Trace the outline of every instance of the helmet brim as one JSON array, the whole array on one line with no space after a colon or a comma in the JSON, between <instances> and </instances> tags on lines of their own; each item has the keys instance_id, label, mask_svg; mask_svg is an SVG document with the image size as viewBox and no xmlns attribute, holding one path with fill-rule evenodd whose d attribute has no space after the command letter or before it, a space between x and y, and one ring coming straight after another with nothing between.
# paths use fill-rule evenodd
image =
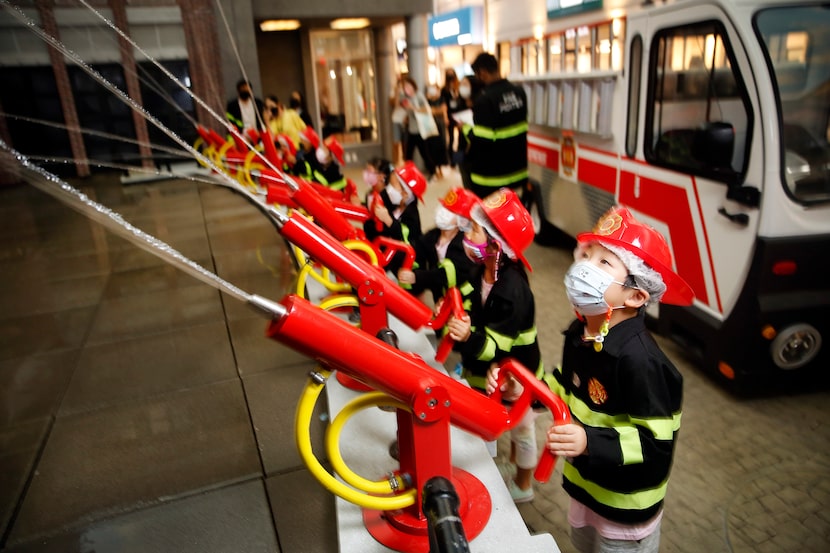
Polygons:
<instances>
[{"instance_id":1,"label":"helmet brim","mask_svg":"<svg viewBox=\"0 0 830 553\"><path fill-rule=\"evenodd\" d=\"M612 238L606 235L600 235L590 232L577 234L577 241L580 245L592 242L605 242L624 249L633 253L639 257L649 266L660 274L667 288L660 302L668 304L684 306L693 304L694 292L687 282L670 268L652 256L647 252L627 242Z\"/></svg>"}]
</instances>

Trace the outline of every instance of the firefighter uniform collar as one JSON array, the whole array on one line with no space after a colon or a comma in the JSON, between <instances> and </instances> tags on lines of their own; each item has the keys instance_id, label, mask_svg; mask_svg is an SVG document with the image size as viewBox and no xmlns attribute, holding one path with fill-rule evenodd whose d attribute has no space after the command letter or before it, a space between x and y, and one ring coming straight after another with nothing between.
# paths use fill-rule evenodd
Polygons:
<instances>
[{"instance_id":1,"label":"firefighter uniform collar","mask_svg":"<svg viewBox=\"0 0 830 553\"><path fill-rule=\"evenodd\" d=\"M645 313L641 313L636 316L616 324L604 338L602 350L613 356L619 355L626 343L645 330ZM583 341L582 337L584 332L584 328L585 324L578 321L572 329L571 339L576 346L593 348L594 343L591 341Z\"/></svg>"}]
</instances>

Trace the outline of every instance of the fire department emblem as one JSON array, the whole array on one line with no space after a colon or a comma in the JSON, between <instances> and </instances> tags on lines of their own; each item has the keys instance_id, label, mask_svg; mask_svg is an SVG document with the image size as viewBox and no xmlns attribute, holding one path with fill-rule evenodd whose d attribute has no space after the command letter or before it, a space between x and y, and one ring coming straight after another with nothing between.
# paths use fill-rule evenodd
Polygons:
<instances>
[{"instance_id":1,"label":"fire department emblem","mask_svg":"<svg viewBox=\"0 0 830 553\"><path fill-rule=\"evenodd\" d=\"M448 207L448 206L452 206L456 204L459 198L457 192L453 189L451 189L444 198L444 205Z\"/></svg>"},{"instance_id":2,"label":"fire department emblem","mask_svg":"<svg viewBox=\"0 0 830 553\"><path fill-rule=\"evenodd\" d=\"M595 378L591 378L588 383L588 387L589 395L591 399L595 404L600 405L604 404L607 400L608 396L607 392L603 385Z\"/></svg>"},{"instance_id":3,"label":"fire department emblem","mask_svg":"<svg viewBox=\"0 0 830 553\"><path fill-rule=\"evenodd\" d=\"M506 204L508 200L508 198L505 190L499 190L487 196L483 201L485 206L491 209L496 209Z\"/></svg>"},{"instance_id":4,"label":"fire department emblem","mask_svg":"<svg viewBox=\"0 0 830 553\"><path fill-rule=\"evenodd\" d=\"M619 230L622 224L622 217L615 212L613 213L609 212L598 222L594 230L594 234L605 236L613 235L617 230Z\"/></svg>"}]
</instances>

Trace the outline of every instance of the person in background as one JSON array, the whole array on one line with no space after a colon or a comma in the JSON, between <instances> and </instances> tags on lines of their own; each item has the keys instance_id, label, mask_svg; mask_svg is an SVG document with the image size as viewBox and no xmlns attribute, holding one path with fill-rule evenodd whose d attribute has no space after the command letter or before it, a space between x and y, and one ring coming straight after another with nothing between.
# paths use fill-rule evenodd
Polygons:
<instances>
[{"instance_id":1,"label":"person in background","mask_svg":"<svg viewBox=\"0 0 830 553\"><path fill-rule=\"evenodd\" d=\"M314 179L314 171L317 165L316 151L320 144L320 139L312 127L306 127L300 134L300 146L297 151L295 162L293 169L293 174L309 181Z\"/></svg>"},{"instance_id":2,"label":"person in background","mask_svg":"<svg viewBox=\"0 0 830 553\"><path fill-rule=\"evenodd\" d=\"M427 171L427 178L431 179L435 174L436 168L427 148L425 139L421 136L415 113L431 114L427 100L418 90L417 84L410 76L402 77L404 96L400 103L407 110L407 123L404 150L404 161L413 161L413 157L416 147L421 156Z\"/></svg>"},{"instance_id":3,"label":"person in background","mask_svg":"<svg viewBox=\"0 0 830 553\"><path fill-rule=\"evenodd\" d=\"M409 292L418 297L426 291L431 291L433 303L437 303L445 294L448 289L467 282L476 264L466 255L463 244L464 234L471 229L470 215L471 209L481 201L471 191L458 187L452 189L440 200L435 212L435 227L424 234L414 245L416 256L416 266L411 270L401 268L398 272L398 282L403 285L409 285Z\"/></svg>"},{"instance_id":4,"label":"person in background","mask_svg":"<svg viewBox=\"0 0 830 553\"><path fill-rule=\"evenodd\" d=\"M470 146L468 135L472 129L472 125L463 123L456 121L459 127L458 140L458 144L455 156L456 163L458 167L462 182L465 188L472 189L473 185L471 178L471 169L469 157L467 154ZM484 88L482 83L474 76L470 75L462 78L459 84L459 96L463 101L464 109L459 111L471 110L474 101ZM453 115L460 113L456 111Z\"/></svg>"},{"instance_id":5,"label":"person in background","mask_svg":"<svg viewBox=\"0 0 830 553\"><path fill-rule=\"evenodd\" d=\"M291 94L289 101L289 108L295 110L305 125L309 127L313 128L313 121L308 109L305 99L299 91L295 90Z\"/></svg>"},{"instance_id":6,"label":"person in background","mask_svg":"<svg viewBox=\"0 0 830 553\"><path fill-rule=\"evenodd\" d=\"M468 283L460 288L465 297L465 307L469 304L469 313L461 318L451 316L447 326L450 337L455 340L454 350L461 354L463 368L462 375L472 387L485 393L489 368L508 358L513 358L540 377L544 373L535 322L535 302L526 271L531 268L523 253L533 241L535 234L531 217L513 190L502 188L492 193L471 209L472 228L465 235L464 246L468 256L478 264ZM511 465L500 468L514 503L530 502L534 497L531 477L539 457L534 424L536 413L529 408L526 414L511 432Z\"/></svg>"},{"instance_id":7,"label":"person in background","mask_svg":"<svg viewBox=\"0 0 830 553\"><path fill-rule=\"evenodd\" d=\"M342 145L336 140L334 136L330 136L320 145L315 149L315 157L317 162L312 168L312 180L324 185L333 190L340 191L345 191L347 185L347 181L342 172L341 168L344 164L344 151Z\"/></svg>"},{"instance_id":8,"label":"person in background","mask_svg":"<svg viewBox=\"0 0 830 553\"><path fill-rule=\"evenodd\" d=\"M573 264L565 275L565 290L578 318L566 330L561 365L545 378L552 390L569 406L573 423L549 428L546 446L554 455L564 456L563 487L571 498L568 519L571 526L571 542L583 553L628 551L642 553L658 552L664 502L681 419L683 377L666 356L646 328L645 308L651 301L688 306L695 296L689 285L672 270L672 257L666 240L657 230L635 219L628 209L616 206L601 217L592 231L578 235ZM504 399L516 398L522 386L510 378L502 386ZM499 371L495 370L488 376L488 390L495 390Z\"/></svg>"},{"instance_id":9,"label":"person in background","mask_svg":"<svg viewBox=\"0 0 830 553\"><path fill-rule=\"evenodd\" d=\"M264 101L263 118L265 126L271 134L272 138L276 137L279 133L280 103L277 96L273 95L267 95Z\"/></svg>"},{"instance_id":10,"label":"person in background","mask_svg":"<svg viewBox=\"0 0 830 553\"><path fill-rule=\"evenodd\" d=\"M410 244L419 240L422 234L418 200L423 201L423 195L426 190L427 182L424 176L412 162L407 162L400 167L390 171L386 185L380 193L381 202L372 202L370 219L364 222L364 231L369 242L381 235ZM399 252L384 269L396 276L405 259L403 252ZM386 168L381 167L380 171L386 172Z\"/></svg>"},{"instance_id":11,"label":"person in background","mask_svg":"<svg viewBox=\"0 0 830 553\"><path fill-rule=\"evenodd\" d=\"M446 106L441 98L440 91L437 85L431 85L427 87L426 98L429 104L438 132L437 136L426 138L426 146L430 156L435 166L435 171L438 178L443 178L442 166L449 165L449 159L447 154L446 135L448 120L448 116Z\"/></svg>"},{"instance_id":12,"label":"person in background","mask_svg":"<svg viewBox=\"0 0 830 553\"><path fill-rule=\"evenodd\" d=\"M472 64L475 75L484 85L484 90L473 101L473 127L468 137L470 144L468 154L470 165L471 188L479 197L484 197L497 188L504 187L523 190L528 180L528 165L527 142L528 118L527 99L524 89L500 76L498 62L494 55L485 52L480 54Z\"/></svg>"},{"instance_id":13,"label":"person in background","mask_svg":"<svg viewBox=\"0 0 830 553\"><path fill-rule=\"evenodd\" d=\"M226 108L226 116L227 120L236 126L238 130L244 134L248 129L259 130L262 128L263 110L264 106L261 100L253 96L250 85L246 80L242 79L238 81L236 86L237 96L228 102Z\"/></svg>"},{"instance_id":14,"label":"person in background","mask_svg":"<svg viewBox=\"0 0 830 553\"><path fill-rule=\"evenodd\" d=\"M460 81L456 73L451 67L445 71L445 83L440 92L441 100L445 107L447 115L447 154L449 161L451 167L455 167L457 162L457 152L460 144L458 144L461 124L453 119L452 115L468 108L466 101L459 93Z\"/></svg>"},{"instance_id":15,"label":"person in background","mask_svg":"<svg viewBox=\"0 0 830 553\"><path fill-rule=\"evenodd\" d=\"M406 135L405 130L407 126L407 110L403 107L402 102L405 97L403 89L403 77L401 74L396 81L390 101L390 105L392 109L391 117L392 121L393 161L395 167L399 166L403 163L404 157L404 143Z\"/></svg>"}]
</instances>

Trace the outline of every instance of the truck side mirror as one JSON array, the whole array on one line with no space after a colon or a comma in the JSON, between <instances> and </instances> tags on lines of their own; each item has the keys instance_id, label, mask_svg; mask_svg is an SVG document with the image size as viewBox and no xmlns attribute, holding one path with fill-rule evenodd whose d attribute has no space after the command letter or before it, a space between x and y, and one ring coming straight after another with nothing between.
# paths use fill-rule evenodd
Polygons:
<instances>
[{"instance_id":1,"label":"truck side mirror","mask_svg":"<svg viewBox=\"0 0 830 553\"><path fill-rule=\"evenodd\" d=\"M725 122L708 122L703 128L696 131L692 142L692 154L696 161L716 171L732 171L731 165L735 140L735 130L731 123Z\"/></svg>"}]
</instances>

